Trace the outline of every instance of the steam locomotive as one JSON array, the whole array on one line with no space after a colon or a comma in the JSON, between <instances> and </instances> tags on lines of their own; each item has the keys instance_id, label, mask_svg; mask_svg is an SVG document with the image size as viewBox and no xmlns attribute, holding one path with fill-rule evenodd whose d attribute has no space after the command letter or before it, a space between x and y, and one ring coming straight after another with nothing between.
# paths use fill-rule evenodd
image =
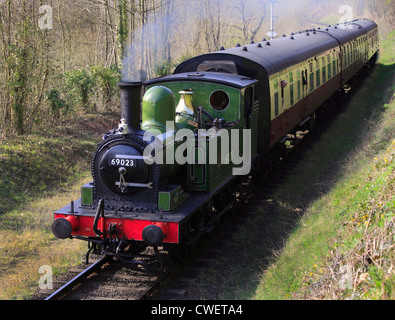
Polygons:
<instances>
[{"instance_id":1,"label":"steam locomotive","mask_svg":"<svg viewBox=\"0 0 395 320\"><path fill-rule=\"evenodd\" d=\"M180 64L172 75L144 82L120 82L122 120L117 128L103 135L103 141L99 143L92 160L92 182L81 187L81 198L54 213L53 232L60 239L72 238L87 241L89 247L87 258L92 251L115 256L122 260L132 262L146 247L153 247L158 256L160 247L176 258L204 233L210 231L219 219L228 209L247 196L253 179L260 172L268 171L281 152L289 134L307 126L313 121L320 106L338 91L344 89L352 78L365 66L374 63L379 49L377 24L370 20L355 20L346 24L303 31L276 39L225 49L221 47L219 51L195 57Z\"/></svg>"}]
</instances>

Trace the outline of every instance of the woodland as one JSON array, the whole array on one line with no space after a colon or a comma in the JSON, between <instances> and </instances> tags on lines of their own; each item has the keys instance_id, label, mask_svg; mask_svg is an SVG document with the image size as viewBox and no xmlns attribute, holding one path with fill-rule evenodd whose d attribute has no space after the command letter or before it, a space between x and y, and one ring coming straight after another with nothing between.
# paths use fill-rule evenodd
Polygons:
<instances>
[{"instance_id":1,"label":"woodland","mask_svg":"<svg viewBox=\"0 0 395 320\"><path fill-rule=\"evenodd\" d=\"M154 77L170 74L176 65L189 57L217 50L222 46L228 48L239 44L261 41L270 29L270 0L71 0L0 0L0 139L37 132L49 127L61 119L66 120L80 113L103 113L118 108L119 95L116 84L120 79L131 80L144 80ZM345 1L303 0L298 1L280 0L274 3L274 24L276 32L280 35L321 25L338 23L344 17L352 19L363 17L373 19L381 25L381 33L386 34L394 28L395 6L392 0L350 0L345 10L339 10Z\"/></svg>"}]
</instances>

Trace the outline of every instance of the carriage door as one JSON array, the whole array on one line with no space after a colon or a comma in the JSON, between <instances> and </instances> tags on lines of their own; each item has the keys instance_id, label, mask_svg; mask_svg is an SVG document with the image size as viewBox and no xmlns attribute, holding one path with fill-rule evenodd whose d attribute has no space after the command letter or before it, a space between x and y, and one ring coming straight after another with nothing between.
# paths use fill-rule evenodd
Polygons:
<instances>
[{"instance_id":1,"label":"carriage door","mask_svg":"<svg viewBox=\"0 0 395 320\"><path fill-rule=\"evenodd\" d=\"M302 70L302 98L306 98L306 97L308 94L308 76L307 67L306 69Z\"/></svg>"},{"instance_id":2,"label":"carriage door","mask_svg":"<svg viewBox=\"0 0 395 320\"><path fill-rule=\"evenodd\" d=\"M314 86L314 74L312 71L312 63L309 63L309 67L302 70L302 85L303 91L302 89L303 96L302 94L303 104L301 118L302 119L304 119L307 115L307 107L309 103L309 95L311 86ZM313 78L311 78L311 75L313 75Z\"/></svg>"}]
</instances>

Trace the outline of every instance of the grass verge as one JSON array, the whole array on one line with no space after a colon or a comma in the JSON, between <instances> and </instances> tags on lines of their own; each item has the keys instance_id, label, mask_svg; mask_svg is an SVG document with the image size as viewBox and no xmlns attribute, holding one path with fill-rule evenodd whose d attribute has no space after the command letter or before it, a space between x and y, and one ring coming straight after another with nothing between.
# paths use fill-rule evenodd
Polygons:
<instances>
[{"instance_id":1,"label":"grass verge","mask_svg":"<svg viewBox=\"0 0 395 320\"><path fill-rule=\"evenodd\" d=\"M44 265L48 265L52 267L54 275L65 271L71 266L80 264L82 255L86 249L86 244L69 240L61 241L52 234L51 227L53 219L53 212L80 197L80 187L91 180L90 167L91 158L102 133L109 129L109 125L113 124L112 115L102 116L78 116L71 122L65 122L47 132L43 132L22 137L17 137L4 141L0 141L0 250L2 259L0 261L0 299L6 300L15 299L28 299L38 287L38 282L40 277L39 268Z\"/></svg>"}]
</instances>

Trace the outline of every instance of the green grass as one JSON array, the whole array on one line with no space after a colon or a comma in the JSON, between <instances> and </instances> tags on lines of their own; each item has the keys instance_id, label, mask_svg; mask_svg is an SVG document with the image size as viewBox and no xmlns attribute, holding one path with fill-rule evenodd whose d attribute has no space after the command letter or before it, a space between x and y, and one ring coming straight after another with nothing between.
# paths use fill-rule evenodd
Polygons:
<instances>
[{"instance_id":1,"label":"green grass","mask_svg":"<svg viewBox=\"0 0 395 320\"><path fill-rule=\"evenodd\" d=\"M82 255L86 250L86 243L68 240L64 241L56 239L51 230L51 226L53 219L53 212L66 205L71 201L80 198L80 187L92 179L90 171L91 159L97 143L101 141L101 134L107 130L112 121L112 116L89 115L75 117L72 121L61 123L57 127L51 128L46 132L42 132L21 137L15 137L0 141L0 250L2 259L0 261L0 299L28 299L38 287L39 271L40 266L45 265L51 266L55 275L81 262Z\"/></svg>"},{"instance_id":2,"label":"green grass","mask_svg":"<svg viewBox=\"0 0 395 320\"><path fill-rule=\"evenodd\" d=\"M71 139L68 137L48 137L36 135L14 138L0 142L0 215L14 209L47 191L61 189L65 183L72 183L81 176L81 172L89 168L89 159L95 147L95 143L91 139ZM2 225L0 228L9 226Z\"/></svg>"},{"instance_id":3,"label":"green grass","mask_svg":"<svg viewBox=\"0 0 395 320\"><path fill-rule=\"evenodd\" d=\"M71 240L61 241L55 238L51 231L51 226L53 219L53 212L67 204L72 199L80 197L80 185L90 181L89 172L85 172L82 178L73 179L75 185L64 187L63 192L56 194L48 192L35 200L31 200L22 207L13 210L1 216L0 243L0 250L2 257L0 261L0 299L27 299L38 287L39 275L38 271L41 265L52 266L54 274L66 268L80 263L82 255L86 248L80 243Z\"/></svg>"}]
</instances>

